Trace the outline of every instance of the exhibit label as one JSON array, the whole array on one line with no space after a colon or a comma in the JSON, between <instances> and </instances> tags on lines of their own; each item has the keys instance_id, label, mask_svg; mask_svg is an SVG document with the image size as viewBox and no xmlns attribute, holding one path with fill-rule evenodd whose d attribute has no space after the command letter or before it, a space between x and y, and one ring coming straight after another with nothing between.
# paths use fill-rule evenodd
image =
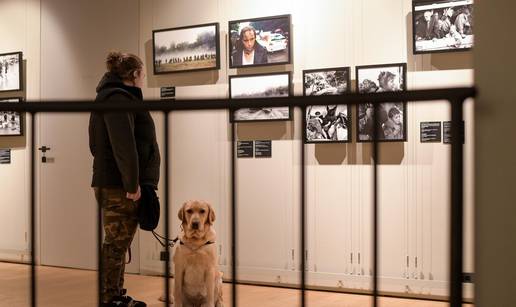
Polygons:
<instances>
[{"instance_id":1,"label":"exhibit label","mask_svg":"<svg viewBox=\"0 0 516 307\"><path fill-rule=\"evenodd\" d=\"M253 156L253 141L237 141L237 157L240 158L252 158Z\"/></svg>"},{"instance_id":2,"label":"exhibit label","mask_svg":"<svg viewBox=\"0 0 516 307\"><path fill-rule=\"evenodd\" d=\"M272 155L272 144L271 140L259 140L255 141L255 156L258 157L271 157Z\"/></svg>"},{"instance_id":3,"label":"exhibit label","mask_svg":"<svg viewBox=\"0 0 516 307\"><path fill-rule=\"evenodd\" d=\"M420 142L423 143L437 142L441 143L441 122L421 122L420 125Z\"/></svg>"},{"instance_id":4,"label":"exhibit label","mask_svg":"<svg viewBox=\"0 0 516 307\"><path fill-rule=\"evenodd\" d=\"M175 98L175 87L171 86L173 87L161 87L160 90L160 96L162 100L174 100Z\"/></svg>"},{"instance_id":5,"label":"exhibit label","mask_svg":"<svg viewBox=\"0 0 516 307\"><path fill-rule=\"evenodd\" d=\"M11 149L0 149L0 164L10 164L11 162Z\"/></svg>"},{"instance_id":6,"label":"exhibit label","mask_svg":"<svg viewBox=\"0 0 516 307\"><path fill-rule=\"evenodd\" d=\"M451 126L451 121L444 121L443 124L443 142L446 144L450 144L452 143ZM465 141L465 125L463 120L459 128L461 129L460 134L462 142L463 145Z\"/></svg>"}]
</instances>

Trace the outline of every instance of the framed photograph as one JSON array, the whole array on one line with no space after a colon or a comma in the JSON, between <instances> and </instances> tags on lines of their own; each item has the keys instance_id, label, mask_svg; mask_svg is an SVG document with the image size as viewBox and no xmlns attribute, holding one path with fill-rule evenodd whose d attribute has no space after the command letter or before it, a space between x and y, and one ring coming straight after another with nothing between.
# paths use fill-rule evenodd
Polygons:
<instances>
[{"instance_id":1,"label":"framed photograph","mask_svg":"<svg viewBox=\"0 0 516 307\"><path fill-rule=\"evenodd\" d=\"M213 70L220 69L220 60L219 23L206 24L167 29L153 30L153 52L154 74L160 74L192 71Z\"/></svg>"},{"instance_id":2,"label":"framed photograph","mask_svg":"<svg viewBox=\"0 0 516 307\"><path fill-rule=\"evenodd\" d=\"M291 61L291 15L276 16L230 21L228 26L229 32L229 67L231 68L280 64L289 64Z\"/></svg>"},{"instance_id":3,"label":"framed photograph","mask_svg":"<svg viewBox=\"0 0 516 307\"><path fill-rule=\"evenodd\" d=\"M23 121L20 113L12 111L0 111L0 136L19 136L23 134L22 123ZM21 98L0 98L0 102L11 102L16 103L21 101Z\"/></svg>"},{"instance_id":4,"label":"framed photograph","mask_svg":"<svg viewBox=\"0 0 516 307\"><path fill-rule=\"evenodd\" d=\"M318 143L349 142L351 139L351 120L348 105L313 105L305 108L304 125L305 129L304 134L305 143ZM350 67L338 67L325 69L303 70L303 96L340 95L349 92L351 88L350 71Z\"/></svg>"},{"instance_id":5,"label":"framed photograph","mask_svg":"<svg viewBox=\"0 0 516 307\"><path fill-rule=\"evenodd\" d=\"M248 75L242 76L230 76L229 81L229 93L231 99L260 98L265 97L286 97L290 96L290 72L281 73ZM284 107L245 108L238 109L232 112L231 117L231 121L236 122L261 121L284 120L291 120L291 112L289 106Z\"/></svg>"},{"instance_id":6,"label":"framed photograph","mask_svg":"<svg viewBox=\"0 0 516 307\"><path fill-rule=\"evenodd\" d=\"M23 61L22 52L15 52L9 53L0 54L0 92L14 91L18 91L22 89L22 65Z\"/></svg>"},{"instance_id":7,"label":"framed photograph","mask_svg":"<svg viewBox=\"0 0 516 307\"><path fill-rule=\"evenodd\" d=\"M414 54L455 51L463 51L471 49L474 43L474 29L473 6L473 0L413 0L413 9L412 13L413 21L413 46Z\"/></svg>"},{"instance_id":8,"label":"framed photograph","mask_svg":"<svg viewBox=\"0 0 516 307\"><path fill-rule=\"evenodd\" d=\"M377 106L376 124L373 123L374 108L373 104L359 104L357 107L357 142L373 141L374 129L375 125L377 130L378 141L406 141L406 123L407 119L406 102L401 103L382 103ZM396 64L356 66L357 93L370 93L392 91L402 91L406 90L406 63L398 63Z\"/></svg>"}]
</instances>

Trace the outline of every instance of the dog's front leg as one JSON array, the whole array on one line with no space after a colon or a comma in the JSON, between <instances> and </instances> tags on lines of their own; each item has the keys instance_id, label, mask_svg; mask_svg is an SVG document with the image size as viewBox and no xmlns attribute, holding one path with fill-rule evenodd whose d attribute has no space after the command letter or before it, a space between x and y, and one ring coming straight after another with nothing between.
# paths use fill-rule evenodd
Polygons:
<instances>
[{"instance_id":1,"label":"dog's front leg","mask_svg":"<svg viewBox=\"0 0 516 307\"><path fill-rule=\"evenodd\" d=\"M174 280L174 306L177 307L183 307L183 288L184 268L180 265L175 265Z\"/></svg>"},{"instance_id":2,"label":"dog's front leg","mask_svg":"<svg viewBox=\"0 0 516 307\"><path fill-rule=\"evenodd\" d=\"M207 294L206 307L215 307L215 290L216 272L218 275L218 271L217 273L213 268L209 270L208 270L206 274L205 279L207 289Z\"/></svg>"}]
</instances>

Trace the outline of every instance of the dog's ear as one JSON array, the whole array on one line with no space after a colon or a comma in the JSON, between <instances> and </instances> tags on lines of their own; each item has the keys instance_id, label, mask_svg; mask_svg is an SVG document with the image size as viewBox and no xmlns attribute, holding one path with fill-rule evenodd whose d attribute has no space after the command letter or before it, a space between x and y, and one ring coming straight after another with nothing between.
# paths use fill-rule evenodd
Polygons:
<instances>
[{"instance_id":1,"label":"dog's ear","mask_svg":"<svg viewBox=\"0 0 516 307\"><path fill-rule=\"evenodd\" d=\"M185 222L184 217L185 219L184 213L184 209L187 203L185 202L181 207L178 212L178 217L182 222L183 223Z\"/></svg>"},{"instance_id":2,"label":"dog's ear","mask_svg":"<svg viewBox=\"0 0 516 307\"><path fill-rule=\"evenodd\" d=\"M208 218L209 224L212 225L213 225L214 222L216 218L214 210L212 206L210 205L212 204L207 203L209 211Z\"/></svg>"}]
</instances>

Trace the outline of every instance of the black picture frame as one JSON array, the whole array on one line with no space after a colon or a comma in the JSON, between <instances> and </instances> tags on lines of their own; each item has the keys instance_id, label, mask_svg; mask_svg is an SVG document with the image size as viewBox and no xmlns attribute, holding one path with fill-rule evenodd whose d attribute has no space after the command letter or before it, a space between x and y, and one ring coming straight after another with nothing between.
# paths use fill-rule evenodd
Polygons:
<instances>
[{"instance_id":1,"label":"black picture frame","mask_svg":"<svg viewBox=\"0 0 516 307\"><path fill-rule=\"evenodd\" d=\"M23 54L20 50L19 52L13 52L0 54L0 92L6 92L21 91L23 88Z\"/></svg>"},{"instance_id":2,"label":"black picture frame","mask_svg":"<svg viewBox=\"0 0 516 307\"><path fill-rule=\"evenodd\" d=\"M219 23L208 23L204 24L194 25L171 28L152 30L152 37L153 59L153 71L155 75L186 72L201 71L216 70L220 69L220 42ZM181 66L185 63L204 61L209 61L210 65L202 66L198 68L190 68L187 64L185 69L160 69L161 65L161 59L156 59L161 56L162 48L166 48L167 44L170 48L174 42L174 49L178 44L169 38L166 43L160 41L158 46L158 38L161 34L170 33L172 36L174 31L178 33L176 35L182 34L190 39L188 42L183 41L178 45L185 44L196 45L202 43L198 41L206 40L201 44L208 45L209 50L200 53L187 56L178 51L173 52L163 65ZM210 32L214 30L214 36L200 37L201 32L198 30L203 28ZM182 46L179 48L190 48L187 46ZM193 33L184 33L188 30ZM215 54L212 53L214 50Z\"/></svg>"},{"instance_id":3,"label":"black picture frame","mask_svg":"<svg viewBox=\"0 0 516 307\"><path fill-rule=\"evenodd\" d=\"M391 64L383 64L356 66L356 93L369 93L385 91L390 91L380 84L379 77L387 78L392 74L399 73L398 80L399 89L393 89L392 91L405 91L407 88L406 82L407 78L407 63L393 63ZM406 102L400 102L398 103L380 103L378 107L381 111L383 115L377 115L377 120L381 123L373 124L373 130L375 125L378 129L378 135L380 135L378 142L407 142L407 121L408 115ZM371 124L366 126L369 133L364 133L367 121L363 116L367 112L367 108L372 108L372 105L366 104L358 104L356 112L356 138L357 142L372 142L372 136L369 136L375 131L371 131ZM403 127L397 131L403 133L402 137L396 138L385 137L385 131L391 131L392 125L386 126L382 125L387 122L389 110L395 107L399 110L391 112L394 114L398 112L402 114L402 123ZM370 82L363 82L368 79ZM367 76L369 78L361 78ZM364 71L370 71L367 73Z\"/></svg>"},{"instance_id":4,"label":"black picture frame","mask_svg":"<svg viewBox=\"0 0 516 307\"><path fill-rule=\"evenodd\" d=\"M350 143L352 136L352 131L351 108L346 104L334 105L334 108L328 105L314 106L308 106L303 109L303 138L305 144ZM350 67L335 67L329 68L303 70L303 96L330 95L340 95L351 92L351 71ZM325 73L332 73L343 72L345 80L345 88L337 88L342 84L330 84L331 82L336 83L339 81L333 79L330 81ZM347 132L345 140L339 140L338 132L335 127L339 121L345 123ZM313 91L308 91L309 85L313 86L313 81L307 79L311 76L319 76L321 81L317 89L317 94ZM308 128L309 122L312 122L311 127L317 126L319 131L318 136L323 138L309 138ZM320 119L308 118L314 107L320 110ZM339 114L341 113L336 111L345 109L345 118L338 117L334 114L327 116L330 112ZM332 124L328 117L335 117ZM329 136L332 126L334 129L331 136ZM325 126L325 121L329 122ZM323 113L326 109L326 114ZM337 139L335 140L335 135Z\"/></svg>"},{"instance_id":5,"label":"black picture frame","mask_svg":"<svg viewBox=\"0 0 516 307\"><path fill-rule=\"evenodd\" d=\"M291 72L278 72L274 73L257 74L237 75L229 76L229 98L235 100L248 98L271 97L291 97ZM257 85L259 78L271 78L270 82L277 76L283 76L286 78L288 90L281 87L275 90L282 94L272 94L274 95L260 94L258 95L248 94L244 97L234 98L235 92L239 95L242 90L238 89L236 92L234 82L236 80L250 79L249 84ZM286 112L289 115L278 118L263 118L241 119L235 118L235 113L241 110L243 111L250 110L249 108L237 109L232 109L230 113L230 122L251 122L274 121L287 121L292 119L292 111L290 107L287 106L283 107L271 107L269 111L277 111L274 113L280 112L283 116ZM261 88L258 85L257 88ZM285 113L285 108L287 109Z\"/></svg>"},{"instance_id":6,"label":"black picture frame","mask_svg":"<svg viewBox=\"0 0 516 307\"><path fill-rule=\"evenodd\" d=\"M259 66L280 65L291 64L292 54L292 49L291 14L235 20L228 21L228 58L229 68L255 67ZM254 42L267 52L267 63L260 63L244 65L241 60L234 60L233 56L242 51L242 47L239 48L240 40L240 32L242 29L242 24L251 25L255 30L255 34L258 39ZM255 60L263 59L263 56L258 56L255 50ZM258 53L263 55L263 52Z\"/></svg>"},{"instance_id":7,"label":"black picture frame","mask_svg":"<svg viewBox=\"0 0 516 307\"><path fill-rule=\"evenodd\" d=\"M474 46L474 36L473 23L474 19L473 4L474 0L412 0L412 34L413 54L443 53L448 52L462 52L471 50ZM462 24L456 22L458 16L465 11L466 7L470 13L468 17L470 26L465 35L461 35L461 30L452 30L452 25L456 29L457 25ZM429 30L425 30L424 15L426 11L430 12ZM448 12L452 16L447 16Z\"/></svg>"},{"instance_id":8,"label":"black picture frame","mask_svg":"<svg viewBox=\"0 0 516 307\"><path fill-rule=\"evenodd\" d=\"M4 111L0 111L0 137L4 137L21 136L24 134L24 124L23 126L24 119L23 114L19 112ZM23 99L19 97L0 97L0 102L13 102L18 103L23 102ZM8 116L16 116L14 121L17 122L18 127L16 127L18 132L16 133L5 133L4 130L8 129L12 129L12 121ZM11 124L11 127L8 125Z\"/></svg>"}]
</instances>

